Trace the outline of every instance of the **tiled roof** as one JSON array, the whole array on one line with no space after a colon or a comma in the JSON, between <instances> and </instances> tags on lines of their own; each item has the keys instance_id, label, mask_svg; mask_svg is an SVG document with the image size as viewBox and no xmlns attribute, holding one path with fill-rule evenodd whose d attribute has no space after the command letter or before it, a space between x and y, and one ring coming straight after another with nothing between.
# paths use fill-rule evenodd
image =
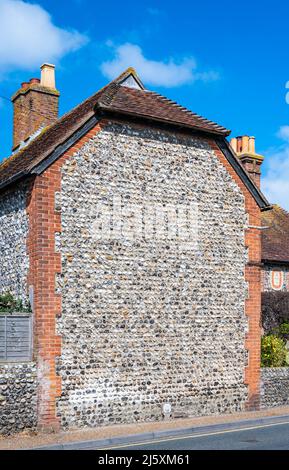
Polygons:
<instances>
[{"instance_id":1,"label":"tiled roof","mask_svg":"<svg viewBox=\"0 0 289 470\"><path fill-rule=\"evenodd\" d=\"M119 77L58 120L54 124L47 128L24 148L3 162L0 166L0 188L7 184L12 180L14 181L19 177L28 175L33 168L48 157L54 150L71 136L99 110L129 117L139 118L174 125L193 130L224 137L231 133L227 129L192 112L159 94L143 89L142 84L136 75L138 88L125 87L125 79L134 72L129 69Z\"/></svg>"},{"instance_id":2,"label":"tiled roof","mask_svg":"<svg viewBox=\"0 0 289 470\"><path fill-rule=\"evenodd\" d=\"M266 261L279 262L284 262L289 263L289 213L277 205L274 205L271 211L262 212L262 224L264 228L262 231L262 259Z\"/></svg>"},{"instance_id":3,"label":"tiled roof","mask_svg":"<svg viewBox=\"0 0 289 470\"><path fill-rule=\"evenodd\" d=\"M53 152L55 148L67 139L83 124L94 114L94 107L101 92L100 92L82 103L71 111L59 119L52 125L43 130L43 132L27 146L4 161L0 166L0 185L3 184L19 174L23 173L27 174L39 163L46 158L49 154Z\"/></svg>"},{"instance_id":4,"label":"tiled roof","mask_svg":"<svg viewBox=\"0 0 289 470\"><path fill-rule=\"evenodd\" d=\"M177 124L183 127L207 132L224 136L229 135L230 131L221 126L198 115L157 93L149 91L129 88L119 85L115 85L113 91L109 97L104 92L98 103L100 108L113 112L135 116L139 116L145 118L159 121L170 124Z\"/></svg>"}]
</instances>

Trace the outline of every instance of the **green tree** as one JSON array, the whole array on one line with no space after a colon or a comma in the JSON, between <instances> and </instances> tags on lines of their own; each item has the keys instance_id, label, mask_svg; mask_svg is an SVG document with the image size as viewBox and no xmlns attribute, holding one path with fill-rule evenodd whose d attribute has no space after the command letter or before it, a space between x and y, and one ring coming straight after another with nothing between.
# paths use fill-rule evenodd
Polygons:
<instances>
[{"instance_id":1,"label":"green tree","mask_svg":"<svg viewBox=\"0 0 289 470\"><path fill-rule=\"evenodd\" d=\"M287 352L284 340L275 335L267 335L262 338L261 343L261 367L281 367L286 365L286 358Z\"/></svg>"}]
</instances>

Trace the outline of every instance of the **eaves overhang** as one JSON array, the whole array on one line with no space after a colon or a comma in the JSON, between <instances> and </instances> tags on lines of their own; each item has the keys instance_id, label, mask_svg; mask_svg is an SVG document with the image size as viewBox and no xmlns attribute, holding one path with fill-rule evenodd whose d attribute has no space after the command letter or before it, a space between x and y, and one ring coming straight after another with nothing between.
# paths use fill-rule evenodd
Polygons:
<instances>
[{"instance_id":1,"label":"eaves overhang","mask_svg":"<svg viewBox=\"0 0 289 470\"><path fill-rule=\"evenodd\" d=\"M183 130L190 133L202 135L204 137L214 139L216 143L230 164L239 176L256 201L262 211L270 210L272 207L259 189L253 182L241 163L232 151L229 144L224 135L220 135L219 131L209 131L201 129L196 126L188 126L167 120L163 121L158 119L154 119L149 116L142 115L136 116L129 113L121 112L98 105L95 110L95 113L83 124L76 130L63 142L59 145L55 147L53 151L45 158L37 164L23 172L17 173L0 185L0 190L15 183L20 180L31 175L40 175L54 162L88 132L99 122L105 118L123 118L137 122L143 121L152 125L164 127L171 129L176 129Z\"/></svg>"}]
</instances>

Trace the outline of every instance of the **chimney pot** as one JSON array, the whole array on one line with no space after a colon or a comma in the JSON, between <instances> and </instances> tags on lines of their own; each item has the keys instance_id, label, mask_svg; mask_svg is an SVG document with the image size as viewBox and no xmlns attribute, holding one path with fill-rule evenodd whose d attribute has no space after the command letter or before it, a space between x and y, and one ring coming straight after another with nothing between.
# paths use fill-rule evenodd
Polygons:
<instances>
[{"instance_id":1,"label":"chimney pot","mask_svg":"<svg viewBox=\"0 0 289 470\"><path fill-rule=\"evenodd\" d=\"M242 150L242 138L243 137L239 136L236 138L237 144L237 153L240 153Z\"/></svg>"},{"instance_id":2,"label":"chimney pot","mask_svg":"<svg viewBox=\"0 0 289 470\"><path fill-rule=\"evenodd\" d=\"M41 80L40 82L42 86L48 88L55 89L56 86L55 81L55 65L46 63L41 66Z\"/></svg>"},{"instance_id":3,"label":"chimney pot","mask_svg":"<svg viewBox=\"0 0 289 470\"><path fill-rule=\"evenodd\" d=\"M13 150L17 149L22 142L26 142L39 129L53 124L58 118L58 109L59 93L55 88L55 74L53 65L45 64L41 67L41 81L37 78L31 78L29 82L22 82L21 89L16 92L12 97L14 111L13 116ZM32 86L40 84L42 86Z\"/></svg>"},{"instance_id":4,"label":"chimney pot","mask_svg":"<svg viewBox=\"0 0 289 470\"><path fill-rule=\"evenodd\" d=\"M262 155L256 154L255 149L255 137L251 136L250 137L245 135L246 136L240 136L231 139L231 144L234 150L236 145L236 152L238 157L258 188L260 188L261 168L264 158Z\"/></svg>"},{"instance_id":5,"label":"chimney pot","mask_svg":"<svg viewBox=\"0 0 289 470\"><path fill-rule=\"evenodd\" d=\"M249 139L249 152L251 153L255 153L255 137L251 136Z\"/></svg>"},{"instance_id":6,"label":"chimney pot","mask_svg":"<svg viewBox=\"0 0 289 470\"><path fill-rule=\"evenodd\" d=\"M243 136L242 137L242 152L244 153L249 151L249 136L245 136L247 135Z\"/></svg>"}]
</instances>

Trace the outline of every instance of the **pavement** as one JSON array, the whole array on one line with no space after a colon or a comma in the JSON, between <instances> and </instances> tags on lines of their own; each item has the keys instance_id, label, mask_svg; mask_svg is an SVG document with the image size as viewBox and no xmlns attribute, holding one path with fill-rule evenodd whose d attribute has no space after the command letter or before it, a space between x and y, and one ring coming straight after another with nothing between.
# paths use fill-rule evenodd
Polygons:
<instances>
[{"instance_id":1,"label":"pavement","mask_svg":"<svg viewBox=\"0 0 289 470\"><path fill-rule=\"evenodd\" d=\"M244 412L227 415L199 417L158 422L138 423L127 425L118 425L95 428L87 428L51 434L37 433L23 433L12 436L0 437L0 450L31 449L59 450L86 449L171 449L237 449L266 448L270 449L289 448L289 406L253 412Z\"/></svg>"}]
</instances>

